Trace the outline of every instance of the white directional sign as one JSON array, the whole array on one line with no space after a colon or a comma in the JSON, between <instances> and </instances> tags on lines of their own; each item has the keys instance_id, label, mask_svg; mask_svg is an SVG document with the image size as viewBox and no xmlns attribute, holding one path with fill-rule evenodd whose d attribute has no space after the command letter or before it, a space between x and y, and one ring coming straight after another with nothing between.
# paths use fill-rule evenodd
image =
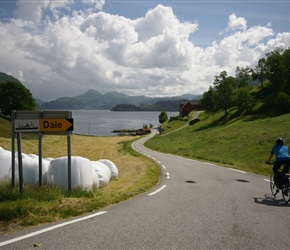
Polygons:
<instances>
[{"instance_id":1,"label":"white directional sign","mask_svg":"<svg viewBox=\"0 0 290 250\"><path fill-rule=\"evenodd\" d=\"M59 132L72 131L73 129L73 120L72 118L62 119L58 118L54 119L48 118L50 119L15 119L14 122L14 131L17 132Z\"/></svg>"},{"instance_id":2,"label":"white directional sign","mask_svg":"<svg viewBox=\"0 0 290 250\"><path fill-rule=\"evenodd\" d=\"M39 130L39 119L28 119L30 120L22 119L15 119L14 122L14 131L17 132L38 132Z\"/></svg>"},{"instance_id":3,"label":"white directional sign","mask_svg":"<svg viewBox=\"0 0 290 250\"><path fill-rule=\"evenodd\" d=\"M18 111L14 113L13 121L14 125L13 129L15 133L28 132L53 132L60 133L73 131L73 118L71 118L70 112L66 111L30 111L32 112L26 111Z\"/></svg>"}]
</instances>

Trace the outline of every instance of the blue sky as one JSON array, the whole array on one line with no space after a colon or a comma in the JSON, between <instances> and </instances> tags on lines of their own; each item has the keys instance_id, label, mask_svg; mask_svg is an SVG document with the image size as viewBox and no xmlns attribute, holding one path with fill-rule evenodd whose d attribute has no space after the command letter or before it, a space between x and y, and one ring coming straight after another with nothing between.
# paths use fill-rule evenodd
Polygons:
<instances>
[{"instance_id":1,"label":"blue sky","mask_svg":"<svg viewBox=\"0 0 290 250\"><path fill-rule=\"evenodd\" d=\"M1 45L0 71L17 77L32 93L34 97L48 101L64 96L75 96L92 89L105 93L109 91L116 91L132 95L161 96L173 96L187 93L201 94L211 86L216 75L225 70L234 77L236 67L254 67L258 60L277 47L290 48L290 1L168 1L74 0L30 0L8 1L0 0L0 47Z\"/></svg>"},{"instance_id":2,"label":"blue sky","mask_svg":"<svg viewBox=\"0 0 290 250\"><path fill-rule=\"evenodd\" d=\"M130 1L114 0L116 1L106 1L106 5L104 7L104 11L114 14L121 15L130 18L136 18L144 16L149 9L153 9L157 4L163 4L166 6L172 6L174 13L180 20L192 22L198 21L199 29L195 34L191 36L191 40L196 45L203 46L207 46L211 44L213 40L220 41L223 36L218 34L224 30L229 16L234 13L238 16L243 17L246 19L249 26L263 25L263 26L270 22L275 30L275 32L285 32L289 31L290 23L289 10L290 12L290 1L225 1L215 0L207 1L205 0L195 1Z\"/></svg>"}]
</instances>

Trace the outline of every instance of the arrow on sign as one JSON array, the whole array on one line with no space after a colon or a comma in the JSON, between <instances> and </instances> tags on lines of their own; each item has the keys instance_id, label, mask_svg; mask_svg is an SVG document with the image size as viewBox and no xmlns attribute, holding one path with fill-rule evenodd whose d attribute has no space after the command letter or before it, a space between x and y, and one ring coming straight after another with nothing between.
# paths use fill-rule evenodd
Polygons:
<instances>
[{"instance_id":1,"label":"arrow on sign","mask_svg":"<svg viewBox=\"0 0 290 250\"><path fill-rule=\"evenodd\" d=\"M39 122L39 131L44 132L52 132L69 131L73 131L73 119L71 118L66 119L62 119L56 118L58 119L40 119Z\"/></svg>"}]
</instances>

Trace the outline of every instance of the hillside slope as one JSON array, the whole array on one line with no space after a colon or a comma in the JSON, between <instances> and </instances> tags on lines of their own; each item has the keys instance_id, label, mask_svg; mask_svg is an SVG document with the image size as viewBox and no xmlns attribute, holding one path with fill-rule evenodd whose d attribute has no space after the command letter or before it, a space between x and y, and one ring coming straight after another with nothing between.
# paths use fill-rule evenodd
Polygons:
<instances>
[{"instance_id":1,"label":"hillside slope","mask_svg":"<svg viewBox=\"0 0 290 250\"><path fill-rule=\"evenodd\" d=\"M238 118L226 121L222 119L222 113L218 113L212 116L205 114L200 115L201 121L195 124L165 136L156 136L145 143L146 147L163 152L217 163L235 168L257 173L268 175L271 171L271 166L264 164L277 137L283 137L286 143L290 144L290 136L289 132L290 122L290 114L269 118L256 117L252 116ZM170 123L166 125L170 127Z\"/></svg>"},{"instance_id":2,"label":"hillside slope","mask_svg":"<svg viewBox=\"0 0 290 250\"><path fill-rule=\"evenodd\" d=\"M4 73L0 72L0 83L8 81L13 81L20 82L19 80L14 77L10 75L8 75Z\"/></svg>"}]
</instances>

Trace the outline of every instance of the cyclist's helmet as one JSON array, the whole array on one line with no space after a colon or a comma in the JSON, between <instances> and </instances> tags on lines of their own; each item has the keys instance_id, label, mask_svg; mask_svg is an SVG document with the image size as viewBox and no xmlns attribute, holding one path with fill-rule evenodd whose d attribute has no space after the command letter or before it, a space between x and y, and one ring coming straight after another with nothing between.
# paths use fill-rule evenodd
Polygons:
<instances>
[{"instance_id":1,"label":"cyclist's helmet","mask_svg":"<svg viewBox=\"0 0 290 250\"><path fill-rule=\"evenodd\" d=\"M285 144L284 143L283 137L282 139L281 137L276 139L276 144L281 145Z\"/></svg>"}]
</instances>

